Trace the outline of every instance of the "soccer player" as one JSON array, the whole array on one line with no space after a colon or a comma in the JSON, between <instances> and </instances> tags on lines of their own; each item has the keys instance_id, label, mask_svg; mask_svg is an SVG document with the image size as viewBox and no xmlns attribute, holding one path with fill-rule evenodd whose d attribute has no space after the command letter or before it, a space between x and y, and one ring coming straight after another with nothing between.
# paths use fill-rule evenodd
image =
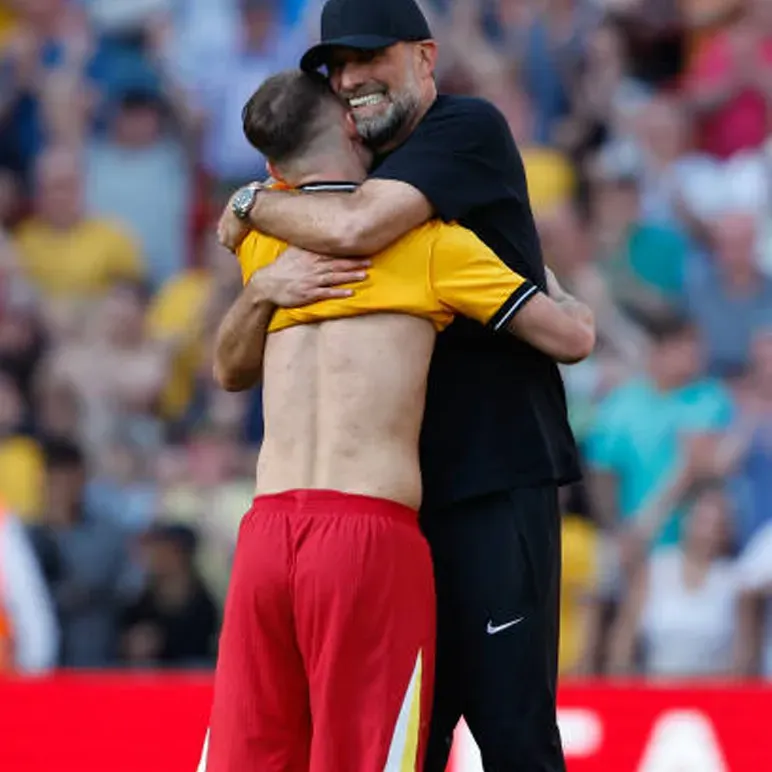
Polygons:
<instances>
[{"instance_id":1,"label":"soccer player","mask_svg":"<svg viewBox=\"0 0 772 772\"><path fill-rule=\"evenodd\" d=\"M421 522L433 552L438 608L435 702L427 761L427 772L444 772L456 721L463 714L480 748L485 769L562 772L565 768L556 719L556 697L560 554L559 486L579 479L577 452L568 422L562 382L554 360L522 342L498 335L475 321L459 317L437 340L430 372L421 440L423 495ZM530 208L523 165L504 118L488 101L438 94L433 76L437 50L426 21L413 0L330 0L322 12L322 44L311 49L302 62L306 69L325 67L334 90L347 100L361 136L378 155L369 177L355 192L308 195L262 190L244 193L241 219L228 207L220 223L221 240L233 248L252 227L319 254L371 256L434 216L460 223L477 234L508 265L543 290L547 287L540 245ZM288 253L283 275L303 297L318 297L336 277L324 272L324 262Z\"/></svg>"},{"instance_id":2,"label":"soccer player","mask_svg":"<svg viewBox=\"0 0 772 772\"><path fill-rule=\"evenodd\" d=\"M417 229L378 256L367 279L356 283L353 296L275 312L265 348L264 385L265 436L258 463L256 498L241 527L220 645L206 772L228 772L232 770L362 772L421 769L433 673L435 600L430 552L417 526L421 492L418 445L427 374L436 334L460 311L491 327L520 334L566 362L587 356L595 338L589 310L572 301L557 304L503 264L475 235L459 226L434 221ZM321 77L291 71L269 79L248 103L244 113L247 136L270 161L274 177L307 194L314 190L354 186L364 179L369 160L347 108ZM248 307L281 261L286 243L253 233L239 247ZM258 376L262 343L241 320L225 319L231 333L247 339L251 352L246 363L218 357L218 377L228 386L246 387Z\"/></svg>"}]
</instances>

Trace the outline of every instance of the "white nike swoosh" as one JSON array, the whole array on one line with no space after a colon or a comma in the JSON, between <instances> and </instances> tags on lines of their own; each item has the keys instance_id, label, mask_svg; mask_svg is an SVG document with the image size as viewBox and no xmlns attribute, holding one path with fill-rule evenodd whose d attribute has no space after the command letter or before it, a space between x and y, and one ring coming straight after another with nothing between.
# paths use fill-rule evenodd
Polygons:
<instances>
[{"instance_id":1,"label":"white nike swoosh","mask_svg":"<svg viewBox=\"0 0 772 772\"><path fill-rule=\"evenodd\" d=\"M488 622L486 631L489 635L493 635L498 633L515 625L523 621L525 617L521 616L521 617L501 625L494 626L491 621Z\"/></svg>"}]
</instances>

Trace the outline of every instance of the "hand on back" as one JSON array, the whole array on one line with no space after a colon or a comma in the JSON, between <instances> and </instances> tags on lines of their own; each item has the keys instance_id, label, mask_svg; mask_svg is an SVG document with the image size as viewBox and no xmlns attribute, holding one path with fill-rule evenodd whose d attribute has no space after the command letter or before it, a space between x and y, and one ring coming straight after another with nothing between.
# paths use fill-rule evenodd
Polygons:
<instances>
[{"instance_id":1,"label":"hand on back","mask_svg":"<svg viewBox=\"0 0 772 772\"><path fill-rule=\"evenodd\" d=\"M354 294L354 290L340 286L363 281L367 276L366 270L371 264L370 259L350 258L339 258L314 254L294 247L289 247L276 261L255 273L248 283L264 298L279 307L298 307L324 300L349 297Z\"/></svg>"}]
</instances>

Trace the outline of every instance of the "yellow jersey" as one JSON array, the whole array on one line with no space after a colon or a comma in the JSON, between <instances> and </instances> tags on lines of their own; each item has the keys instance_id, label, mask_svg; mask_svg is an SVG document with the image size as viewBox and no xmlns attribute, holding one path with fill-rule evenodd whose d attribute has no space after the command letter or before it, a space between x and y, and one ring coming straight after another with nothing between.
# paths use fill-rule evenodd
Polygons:
<instances>
[{"instance_id":1,"label":"yellow jersey","mask_svg":"<svg viewBox=\"0 0 772 772\"><path fill-rule=\"evenodd\" d=\"M269 327L269 333L293 326L374 313L400 313L427 319L439 331L448 326L456 314L461 314L497 330L502 328L538 290L532 283L509 268L472 232L458 225L432 220L410 232L374 257L366 280L348 286L355 291L352 297L326 300L298 308L277 308ZM244 283L258 270L274 262L287 247L285 242L254 231L245 238L237 252Z\"/></svg>"},{"instance_id":2,"label":"yellow jersey","mask_svg":"<svg viewBox=\"0 0 772 772\"><path fill-rule=\"evenodd\" d=\"M87 219L66 230L56 230L37 218L32 218L21 225L17 231L15 243L19 253L21 268L33 284L49 297L98 297L120 280L142 278L146 272L139 248L128 234L119 226L107 221L96 219Z\"/></svg>"}]
</instances>

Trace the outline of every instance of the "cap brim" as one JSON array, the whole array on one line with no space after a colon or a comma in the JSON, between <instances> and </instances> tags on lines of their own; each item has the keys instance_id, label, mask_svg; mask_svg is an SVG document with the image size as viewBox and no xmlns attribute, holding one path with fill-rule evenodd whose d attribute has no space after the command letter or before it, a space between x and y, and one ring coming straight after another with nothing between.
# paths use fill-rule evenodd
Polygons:
<instances>
[{"instance_id":1,"label":"cap brim","mask_svg":"<svg viewBox=\"0 0 772 772\"><path fill-rule=\"evenodd\" d=\"M332 49L339 47L350 48L362 50L375 50L388 47L400 41L392 37L376 35L351 35L329 40L310 48L303 56L300 63L301 69L307 72L312 72L317 70L328 62Z\"/></svg>"}]
</instances>

